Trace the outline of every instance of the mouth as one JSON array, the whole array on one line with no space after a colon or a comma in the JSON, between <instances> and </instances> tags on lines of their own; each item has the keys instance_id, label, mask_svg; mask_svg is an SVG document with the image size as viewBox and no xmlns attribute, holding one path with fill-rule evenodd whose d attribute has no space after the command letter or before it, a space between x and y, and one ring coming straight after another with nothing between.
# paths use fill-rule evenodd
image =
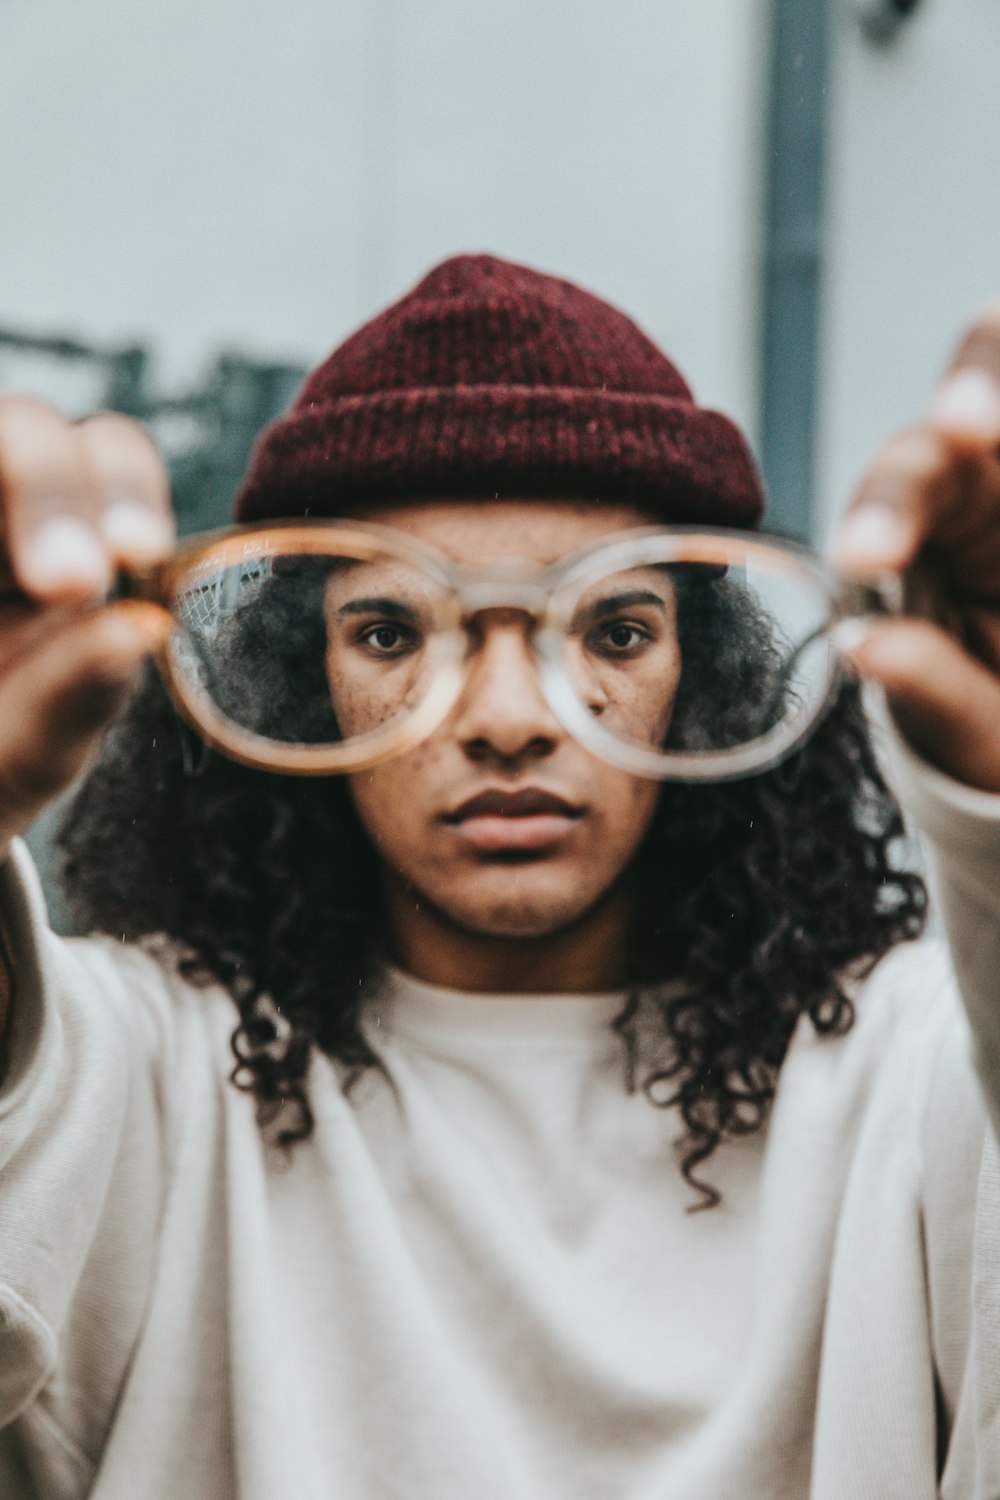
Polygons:
<instances>
[{"instance_id":1,"label":"mouth","mask_svg":"<svg viewBox=\"0 0 1000 1500\"><path fill-rule=\"evenodd\" d=\"M528 853L553 847L568 837L583 815L584 809L552 793L536 788L514 790L495 789L479 793L442 818L445 824L454 828L461 838L483 853Z\"/></svg>"}]
</instances>

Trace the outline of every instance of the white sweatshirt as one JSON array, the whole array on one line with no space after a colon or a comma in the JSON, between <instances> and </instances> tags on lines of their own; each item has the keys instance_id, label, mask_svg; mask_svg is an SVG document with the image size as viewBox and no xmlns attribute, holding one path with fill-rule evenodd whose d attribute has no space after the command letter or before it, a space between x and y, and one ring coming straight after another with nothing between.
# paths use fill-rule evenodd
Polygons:
<instances>
[{"instance_id":1,"label":"white sweatshirt","mask_svg":"<svg viewBox=\"0 0 1000 1500\"><path fill-rule=\"evenodd\" d=\"M372 1073L346 1098L333 1065L320 1058L310 1078L317 1130L286 1162L260 1137L251 1100L226 1082L235 1012L223 992L192 989L149 954L102 940L60 941L46 931L34 874L21 850L0 874L0 905L18 966L11 1066L0 1104L0 1492L4 1500L751 1500L913 1500L1000 1496L1000 1160L970 1060L970 1033L940 947L909 944L884 960L857 998L857 1024L845 1038L820 1040L804 1022L793 1040L766 1131L720 1148L706 1169L724 1204L693 1215L672 1147L679 1121L625 1090L621 1045L610 1029L620 996L480 997L443 992L389 973L367 1020L394 1084ZM937 842L952 934L988 1089L1000 1120L994 993L1000 963L1000 803L905 766L911 802Z\"/></svg>"}]
</instances>

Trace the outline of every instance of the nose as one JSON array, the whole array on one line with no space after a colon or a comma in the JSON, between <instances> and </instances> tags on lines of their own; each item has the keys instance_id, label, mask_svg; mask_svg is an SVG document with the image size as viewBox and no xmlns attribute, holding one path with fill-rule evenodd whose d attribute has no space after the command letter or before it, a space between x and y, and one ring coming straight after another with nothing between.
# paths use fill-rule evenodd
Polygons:
<instances>
[{"instance_id":1,"label":"nose","mask_svg":"<svg viewBox=\"0 0 1000 1500\"><path fill-rule=\"evenodd\" d=\"M478 615L470 628L474 656L471 671L454 714L453 729L463 749L471 759L480 761L492 758L507 763L540 759L551 754L565 733L543 696L529 634L529 618L513 610L492 610Z\"/></svg>"}]
</instances>

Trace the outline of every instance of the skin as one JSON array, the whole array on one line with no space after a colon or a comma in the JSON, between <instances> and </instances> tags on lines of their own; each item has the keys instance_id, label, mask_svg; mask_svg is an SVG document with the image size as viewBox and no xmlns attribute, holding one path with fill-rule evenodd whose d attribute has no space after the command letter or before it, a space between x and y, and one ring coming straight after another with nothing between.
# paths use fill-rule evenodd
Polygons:
<instances>
[{"instance_id":1,"label":"skin","mask_svg":"<svg viewBox=\"0 0 1000 1500\"><path fill-rule=\"evenodd\" d=\"M381 858L391 943L399 962L432 983L483 991L597 990L622 984L626 976L629 866L656 807L658 786L609 767L580 746L559 723L541 693L522 616L513 610L491 609L480 620L481 637L472 672L457 706L443 726L413 751L349 779L354 801ZM462 501L387 504L369 509L365 516L431 543L458 562L472 567L513 556L544 565L628 527L648 524L648 517L631 506L524 500L490 503ZM555 794L573 807L575 816L539 824L539 847L482 847L504 832L478 824L475 840L448 815L483 791L515 792L528 787Z\"/></svg>"}]
</instances>

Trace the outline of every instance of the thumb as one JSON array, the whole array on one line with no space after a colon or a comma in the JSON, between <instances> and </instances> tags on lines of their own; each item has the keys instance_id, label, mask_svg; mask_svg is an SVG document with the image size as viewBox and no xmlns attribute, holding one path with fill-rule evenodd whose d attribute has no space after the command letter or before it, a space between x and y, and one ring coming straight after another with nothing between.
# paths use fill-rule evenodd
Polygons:
<instances>
[{"instance_id":1,"label":"thumb","mask_svg":"<svg viewBox=\"0 0 1000 1500\"><path fill-rule=\"evenodd\" d=\"M97 747L106 726L127 695L139 663L156 645L159 620L146 609L121 604L64 622L43 643L19 658L0 680L0 855L12 836L23 832L48 801L58 795L81 771Z\"/></svg>"},{"instance_id":2,"label":"thumb","mask_svg":"<svg viewBox=\"0 0 1000 1500\"><path fill-rule=\"evenodd\" d=\"M859 675L881 684L898 727L914 748L928 760L953 778L981 790L1000 793L1000 679L966 650L954 636L925 620L909 619L872 621L858 643L845 654Z\"/></svg>"}]
</instances>

